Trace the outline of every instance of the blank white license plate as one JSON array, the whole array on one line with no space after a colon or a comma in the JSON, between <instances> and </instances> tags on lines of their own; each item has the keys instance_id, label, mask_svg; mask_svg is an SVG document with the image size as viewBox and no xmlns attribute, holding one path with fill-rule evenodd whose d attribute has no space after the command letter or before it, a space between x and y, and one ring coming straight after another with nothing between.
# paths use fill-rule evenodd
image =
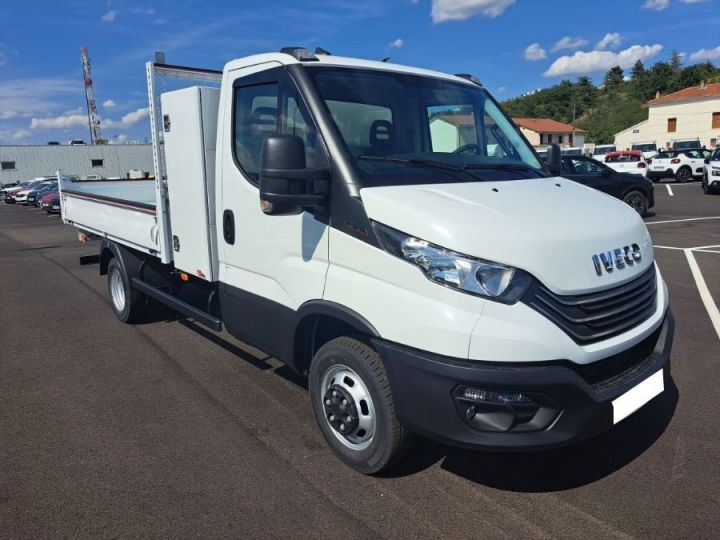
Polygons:
<instances>
[{"instance_id":1,"label":"blank white license plate","mask_svg":"<svg viewBox=\"0 0 720 540\"><path fill-rule=\"evenodd\" d=\"M663 371L662 369L657 372L613 401L613 424L616 424L639 409L653 398L663 392L664 388L664 380Z\"/></svg>"}]
</instances>

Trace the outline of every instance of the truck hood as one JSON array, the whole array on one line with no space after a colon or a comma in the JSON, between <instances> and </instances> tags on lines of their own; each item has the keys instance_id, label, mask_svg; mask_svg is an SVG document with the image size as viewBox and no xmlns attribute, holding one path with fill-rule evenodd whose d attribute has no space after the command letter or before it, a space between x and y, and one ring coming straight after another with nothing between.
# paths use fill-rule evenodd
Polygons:
<instances>
[{"instance_id":1,"label":"truck hood","mask_svg":"<svg viewBox=\"0 0 720 540\"><path fill-rule=\"evenodd\" d=\"M562 177L527 180L362 188L361 197L370 219L454 251L522 269L534 276L556 294L576 294L597 291L631 280L649 268L654 259L652 241L640 216L625 203ZM601 277L597 275L592 256L633 245L640 246L642 257L640 262L608 273L603 269Z\"/></svg>"}]
</instances>

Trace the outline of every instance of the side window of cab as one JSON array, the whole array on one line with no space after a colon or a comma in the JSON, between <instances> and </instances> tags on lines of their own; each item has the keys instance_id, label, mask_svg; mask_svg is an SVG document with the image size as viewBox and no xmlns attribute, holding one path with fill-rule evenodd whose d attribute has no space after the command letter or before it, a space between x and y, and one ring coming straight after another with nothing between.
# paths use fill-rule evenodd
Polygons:
<instances>
[{"instance_id":1,"label":"side window of cab","mask_svg":"<svg viewBox=\"0 0 720 540\"><path fill-rule=\"evenodd\" d=\"M257 184L259 180L262 148L267 137L279 134L295 135L303 139L306 156L306 166L310 168L324 168L329 165L325 147L312 119L295 85L287 73L281 72L276 75L276 81L258 83L252 75L246 86L241 79L234 84L234 121L233 154L238 165L252 183Z\"/></svg>"}]
</instances>

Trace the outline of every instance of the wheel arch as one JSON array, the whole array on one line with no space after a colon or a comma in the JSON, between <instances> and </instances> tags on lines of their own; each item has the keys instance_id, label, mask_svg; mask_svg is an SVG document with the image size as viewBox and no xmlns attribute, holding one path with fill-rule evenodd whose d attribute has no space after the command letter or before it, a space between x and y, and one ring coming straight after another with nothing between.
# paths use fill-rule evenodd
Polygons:
<instances>
[{"instance_id":1,"label":"wheel arch","mask_svg":"<svg viewBox=\"0 0 720 540\"><path fill-rule=\"evenodd\" d=\"M347 307L337 303L323 300L312 300L303 304L298 310L292 345L292 359L294 368L298 373L306 374L314 355L320 347L334 338L344 336L361 336L367 339L381 337L379 333L371 323L361 315Z\"/></svg>"}]
</instances>

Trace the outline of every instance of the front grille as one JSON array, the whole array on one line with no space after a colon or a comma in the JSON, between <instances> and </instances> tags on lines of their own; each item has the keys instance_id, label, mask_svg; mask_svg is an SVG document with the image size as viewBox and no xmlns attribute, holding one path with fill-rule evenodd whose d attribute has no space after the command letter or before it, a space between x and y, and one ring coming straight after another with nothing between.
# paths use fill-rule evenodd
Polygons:
<instances>
[{"instance_id":1,"label":"front grille","mask_svg":"<svg viewBox=\"0 0 720 540\"><path fill-rule=\"evenodd\" d=\"M599 292L582 295L557 295L538 282L528 290L522 301L529 306L545 316L564 331L578 344L585 345L611 338L628 330L646 320L655 312L657 303L657 284L655 266L653 265L644 274L625 284Z\"/></svg>"}]
</instances>

